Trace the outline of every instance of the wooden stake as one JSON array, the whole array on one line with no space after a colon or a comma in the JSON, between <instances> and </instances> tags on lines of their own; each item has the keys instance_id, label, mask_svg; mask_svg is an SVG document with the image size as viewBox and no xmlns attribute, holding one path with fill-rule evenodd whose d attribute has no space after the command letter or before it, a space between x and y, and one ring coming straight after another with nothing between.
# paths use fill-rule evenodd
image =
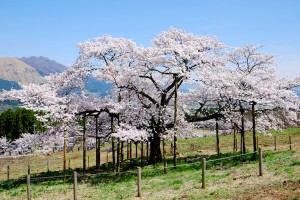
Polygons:
<instances>
[{"instance_id":1,"label":"wooden stake","mask_svg":"<svg viewBox=\"0 0 300 200\"><path fill-rule=\"evenodd\" d=\"M68 165L69 171L70 169L70 159L69 157Z\"/></svg>"},{"instance_id":2,"label":"wooden stake","mask_svg":"<svg viewBox=\"0 0 300 200\"><path fill-rule=\"evenodd\" d=\"M274 150L277 150L277 139L275 135L274 138Z\"/></svg>"},{"instance_id":3,"label":"wooden stake","mask_svg":"<svg viewBox=\"0 0 300 200\"><path fill-rule=\"evenodd\" d=\"M73 188L74 200L77 200L77 173L78 172L74 171L73 180Z\"/></svg>"},{"instance_id":4,"label":"wooden stake","mask_svg":"<svg viewBox=\"0 0 300 200\"><path fill-rule=\"evenodd\" d=\"M30 174L27 174L27 200L31 200L31 193L30 180Z\"/></svg>"},{"instance_id":5,"label":"wooden stake","mask_svg":"<svg viewBox=\"0 0 300 200\"><path fill-rule=\"evenodd\" d=\"M88 169L90 166L90 157L88 155Z\"/></svg>"},{"instance_id":6,"label":"wooden stake","mask_svg":"<svg viewBox=\"0 0 300 200\"><path fill-rule=\"evenodd\" d=\"M141 193L141 167L137 167L138 171L138 178L137 182L138 188L138 193L137 197L141 197L142 196Z\"/></svg>"},{"instance_id":7,"label":"wooden stake","mask_svg":"<svg viewBox=\"0 0 300 200\"><path fill-rule=\"evenodd\" d=\"M263 176L263 158L262 149L260 146L259 151L259 176Z\"/></svg>"},{"instance_id":8,"label":"wooden stake","mask_svg":"<svg viewBox=\"0 0 300 200\"><path fill-rule=\"evenodd\" d=\"M206 187L205 181L206 171L206 159L204 158L202 158L202 189L205 189Z\"/></svg>"},{"instance_id":9,"label":"wooden stake","mask_svg":"<svg viewBox=\"0 0 300 200\"><path fill-rule=\"evenodd\" d=\"M291 136L289 134L289 142L290 146L289 144L290 150L292 150L292 145Z\"/></svg>"}]
</instances>

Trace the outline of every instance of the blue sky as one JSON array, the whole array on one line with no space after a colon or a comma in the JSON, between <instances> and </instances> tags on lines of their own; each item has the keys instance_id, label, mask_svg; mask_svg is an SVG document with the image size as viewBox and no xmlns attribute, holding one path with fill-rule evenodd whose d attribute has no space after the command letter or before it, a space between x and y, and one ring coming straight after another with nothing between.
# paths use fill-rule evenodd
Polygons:
<instances>
[{"instance_id":1,"label":"blue sky","mask_svg":"<svg viewBox=\"0 0 300 200\"><path fill-rule=\"evenodd\" d=\"M300 1L296 0L189 0L117 0L113 1L89 0L0 0L0 57L46 56L63 64L70 64L74 63L78 55L76 44L105 34L132 39L140 45L147 46L151 45L151 41L156 34L166 30L171 26L196 34L214 36L229 46L240 46L249 44L264 45L262 50L276 55L278 64L277 68L280 76L292 78L300 75Z\"/></svg>"}]
</instances>

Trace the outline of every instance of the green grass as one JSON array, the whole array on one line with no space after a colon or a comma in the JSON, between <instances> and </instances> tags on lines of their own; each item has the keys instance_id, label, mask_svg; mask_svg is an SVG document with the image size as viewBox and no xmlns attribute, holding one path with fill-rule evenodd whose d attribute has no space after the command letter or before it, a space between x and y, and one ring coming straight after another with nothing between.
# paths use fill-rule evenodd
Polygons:
<instances>
[{"instance_id":1,"label":"green grass","mask_svg":"<svg viewBox=\"0 0 300 200\"><path fill-rule=\"evenodd\" d=\"M142 169L142 194L145 199L233 199L238 195L245 195L259 188L258 185L262 187L270 185L271 189L281 189L283 186L282 182L288 180L299 186L300 184L300 167L300 145L293 146L293 150L289 152L288 147L275 151L271 149L263 151L264 157L264 177L258 177L258 155L251 153L251 134L248 133L246 139L247 149L247 154L241 157L239 152L232 152L232 136L220 136L221 146L221 154L218 158L214 153L215 137L205 138L181 139L178 143L179 151L182 155L178 160L177 167L173 169L172 156L168 157L167 164L167 174L164 174L163 163L159 163L155 165L145 165ZM131 163L127 161L122 165L122 169L130 172L125 173L112 174L109 163L105 163L106 154L101 155L103 163L99 172L92 167L88 169L86 176L82 176L80 152L74 152L67 155L74 158L73 163L78 173L78 195L79 199L134 199L137 193L137 172L136 167L141 164L141 159L134 159ZM67 170L67 182L63 183L62 178L63 174L62 170L55 170L48 172L38 172L44 170L45 166L39 167L37 164L36 169L37 173L33 172L31 181L32 195L33 199L72 199L73 192L72 187L73 180L72 176L74 169ZM0 199L26 199L26 181L24 175L19 175L20 179L5 181L0 182ZM291 134L295 141L300 140L300 128L273 133L278 137L283 139L278 142L284 146L287 136ZM207 189L201 189L202 158L206 158L207 171L206 182ZM259 134L260 145L272 146L273 142L272 137L261 135ZM87 153L93 162L94 150ZM61 162L58 162L57 168L60 169ZM52 156L62 156L57 153ZM291 196L297 196L297 194L291 194ZM74 159L78 156L78 161ZM222 158L232 157L227 159ZM56 169L54 164L53 168Z\"/></svg>"}]
</instances>

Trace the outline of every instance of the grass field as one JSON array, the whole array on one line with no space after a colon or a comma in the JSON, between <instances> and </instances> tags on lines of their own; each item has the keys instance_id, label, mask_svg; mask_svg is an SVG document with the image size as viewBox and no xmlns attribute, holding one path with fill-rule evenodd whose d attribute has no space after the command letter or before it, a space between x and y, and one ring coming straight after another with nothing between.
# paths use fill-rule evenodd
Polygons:
<instances>
[{"instance_id":1,"label":"grass field","mask_svg":"<svg viewBox=\"0 0 300 200\"><path fill-rule=\"evenodd\" d=\"M167 174L164 175L163 164L145 165L142 169L142 199L300 199L300 127L279 132L273 132L273 136L267 136L259 134L259 146L264 147L264 176L258 176L258 164L257 155L252 153L252 135L247 133L246 138L247 154L241 157L239 152L233 152L233 135L220 136L221 154L219 158L215 154L215 137L184 139L178 141L179 158L176 170L172 165L172 157L170 153L170 145L168 144L167 152L169 152ZM102 167L98 174L93 166L95 162L95 150L90 150L87 154L90 159L90 168L84 177L81 169L82 163L82 152L76 150L67 154L67 162L70 157L70 165L71 169L67 171L67 181L63 184L62 177L62 152L58 152L48 156L38 156L1 159L1 172L0 176L2 180L6 180L6 166L10 164L10 177L19 179L0 182L0 199L26 199L26 184L25 175L27 171L28 160L31 164L31 187L33 199L73 199L73 180L72 176L74 168L78 173L78 199L137 199L137 173L136 166L142 165L140 159L134 159L131 164L126 160L122 166L129 171L113 174L106 163L107 153L102 151L101 157ZM207 158L206 190L201 188L201 170L202 166L201 161L203 157ZM293 150L289 151L289 134L292 138ZM277 151L274 150L274 134L277 138ZM47 159L50 163L50 172L47 172ZM104 150L110 147L108 145L101 148ZM111 152L108 157L109 162L111 158Z\"/></svg>"}]
</instances>

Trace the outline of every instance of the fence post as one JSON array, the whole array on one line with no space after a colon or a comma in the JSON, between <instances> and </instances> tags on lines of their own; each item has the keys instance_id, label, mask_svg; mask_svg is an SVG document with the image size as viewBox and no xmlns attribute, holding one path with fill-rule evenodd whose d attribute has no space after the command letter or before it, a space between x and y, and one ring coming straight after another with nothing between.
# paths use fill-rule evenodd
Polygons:
<instances>
[{"instance_id":1,"label":"fence post","mask_svg":"<svg viewBox=\"0 0 300 200\"><path fill-rule=\"evenodd\" d=\"M11 179L10 178L10 168L8 164L7 166L7 180Z\"/></svg>"},{"instance_id":2,"label":"fence post","mask_svg":"<svg viewBox=\"0 0 300 200\"><path fill-rule=\"evenodd\" d=\"M78 172L74 171L73 180L73 186L74 200L77 200L77 173Z\"/></svg>"},{"instance_id":3,"label":"fence post","mask_svg":"<svg viewBox=\"0 0 300 200\"><path fill-rule=\"evenodd\" d=\"M263 160L262 149L260 146L259 151L259 176L263 176Z\"/></svg>"},{"instance_id":4,"label":"fence post","mask_svg":"<svg viewBox=\"0 0 300 200\"><path fill-rule=\"evenodd\" d=\"M109 152L107 150L106 162L107 163L108 163L108 159L109 155L108 156Z\"/></svg>"},{"instance_id":5,"label":"fence post","mask_svg":"<svg viewBox=\"0 0 300 200\"><path fill-rule=\"evenodd\" d=\"M138 193L137 197L141 197L142 196L141 193L141 167L137 167L138 171L138 180L137 185L138 183Z\"/></svg>"},{"instance_id":6,"label":"fence post","mask_svg":"<svg viewBox=\"0 0 300 200\"><path fill-rule=\"evenodd\" d=\"M88 155L88 169L90 166L90 160Z\"/></svg>"},{"instance_id":7,"label":"fence post","mask_svg":"<svg viewBox=\"0 0 300 200\"><path fill-rule=\"evenodd\" d=\"M49 160L47 160L47 170L49 173L50 169Z\"/></svg>"},{"instance_id":8,"label":"fence post","mask_svg":"<svg viewBox=\"0 0 300 200\"><path fill-rule=\"evenodd\" d=\"M206 169L206 158L202 158L202 189L205 189L206 187L205 183Z\"/></svg>"},{"instance_id":9,"label":"fence post","mask_svg":"<svg viewBox=\"0 0 300 200\"><path fill-rule=\"evenodd\" d=\"M256 141L257 145L256 143L257 146L257 150L259 147L259 143L258 136L256 136L257 138L256 137Z\"/></svg>"},{"instance_id":10,"label":"fence post","mask_svg":"<svg viewBox=\"0 0 300 200\"><path fill-rule=\"evenodd\" d=\"M292 145L291 136L289 134L289 142L290 146L289 144L290 150L292 150Z\"/></svg>"},{"instance_id":11,"label":"fence post","mask_svg":"<svg viewBox=\"0 0 300 200\"><path fill-rule=\"evenodd\" d=\"M70 157L69 159L68 165L69 171L71 169L70 164Z\"/></svg>"},{"instance_id":12,"label":"fence post","mask_svg":"<svg viewBox=\"0 0 300 200\"><path fill-rule=\"evenodd\" d=\"M274 138L274 150L277 150L277 139L275 135Z\"/></svg>"},{"instance_id":13,"label":"fence post","mask_svg":"<svg viewBox=\"0 0 300 200\"><path fill-rule=\"evenodd\" d=\"M28 173L30 176L30 162L28 160Z\"/></svg>"},{"instance_id":14,"label":"fence post","mask_svg":"<svg viewBox=\"0 0 300 200\"><path fill-rule=\"evenodd\" d=\"M27 174L27 200L31 200L31 193L30 180L30 174Z\"/></svg>"}]
</instances>

